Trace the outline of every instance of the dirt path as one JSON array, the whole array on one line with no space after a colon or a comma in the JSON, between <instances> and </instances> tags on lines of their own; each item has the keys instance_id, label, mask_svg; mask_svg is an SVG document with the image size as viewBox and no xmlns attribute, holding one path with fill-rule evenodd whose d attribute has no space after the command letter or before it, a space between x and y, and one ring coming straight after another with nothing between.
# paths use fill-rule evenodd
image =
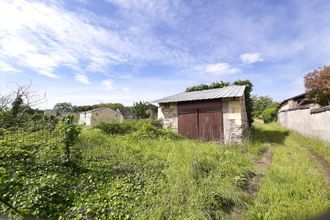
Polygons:
<instances>
[{"instance_id":1,"label":"dirt path","mask_svg":"<svg viewBox=\"0 0 330 220\"><path fill-rule=\"evenodd\" d=\"M251 179L245 191L247 195L251 198L255 198L256 194L258 189L261 184L262 179L266 173L266 172L268 168L271 163L272 159L272 152L269 150L267 150L260 159L256 162L257 166L257 172L255 176Z\"/></svg>"},{"instance_id":2,"label":"dirt path","mask_svg":"<svg viewBox=\"0 0 330 220\"><path fill-rule=\"evenodd\" d=\"M325 178L326 184L328 189L330 189L330 165L327 160L326 160L320 155L313 150L311 148L309 151L311 155L312 158L317 165L319 167L323 174Z\"/></svg>"},{"instance_id":3,"label":"dirt path","mask_svg":"<svg viewBox=\"0 0 330 220\"><path fill-rule=\"evenodd\" d=\"M262 178L265 176L266 172L270 165L272 160L272 153L268 148L267 151L265 151L260 159L256 161L256 165L257 169L256 170L256 174L252 177L244 191L247 196L253 200L256 196L258 190L262 182ZM230 220L231 219L242 219L243 211L235 208L231 214Z\"/></svg>"}]
</instances>

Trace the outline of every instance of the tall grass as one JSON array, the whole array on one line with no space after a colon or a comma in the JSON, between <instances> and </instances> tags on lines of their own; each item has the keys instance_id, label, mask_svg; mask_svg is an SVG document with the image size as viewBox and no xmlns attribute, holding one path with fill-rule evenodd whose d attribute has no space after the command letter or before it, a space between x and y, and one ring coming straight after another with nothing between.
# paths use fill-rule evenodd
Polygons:
<instances>
[{"instance_id":1,"label":"tall grass","mask_svg":"<svg viewBox=\"0 0 330 220\"><path fill-rule=\"evenodd\" d=\"M107 160L107 169L122 169L120 173L124 170L128 170L133 173L142 171L143 175L150 176L154 175L153 171L157 173L155 180L146 184L153 184L147 187L156 188L152 195L145 200L145 206L140 207L135 214L143 218L163 219L194 218L209 218L218 219L230 215L234 208L246 209L248 200L242 189L248 177L249 173L253 172L254 164L250 157L239 152L236 148L230 149L222 146L217 143L206 143L188 140L152 139L133 140L128 136L107 136L99 130L94 129L92 130L85 130L80 143L85 147L84 155L90 163L89 166L98 169L103 170L102 164ZM91 159L92 158L99 158L99 161Z\"/></svg>"}]
</instances>

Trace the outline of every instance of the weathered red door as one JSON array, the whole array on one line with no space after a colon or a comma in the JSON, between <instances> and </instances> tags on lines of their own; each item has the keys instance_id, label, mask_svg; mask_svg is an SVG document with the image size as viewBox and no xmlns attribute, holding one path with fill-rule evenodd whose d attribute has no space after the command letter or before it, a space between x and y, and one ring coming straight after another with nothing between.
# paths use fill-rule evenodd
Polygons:
<instances>
[{"instance_id":1,"label":"weathered red door","mask_svg":"<svg viewBox=\"0 0 330 220\"><path fill-rule=\"evenodd\" d=\"M223 136L222 119L221 104L220 100L211 100L207 101L186 102L178 103L178 130L180 134L188 138L194 139L211 140L222 140Z\"/></svg>"},{"instance_id":2,"label":"weathered red door","mask_svg":"<svg viewBox=\"0 0 330 220\"><path fill-rule=\"evenodd\" d=\"M220 112L218 111L212 111L206 112L208 111L204 112L199 112L199 139L206 140L220 140L221 135L220 130L221 129L220 124L221 119L220 116Z\"/></svg>"},{"instance_id":3,"label":"weathered red door","mask_svg":"<svg viewBox=\"0 0 330 220\"><path fill-rule=\"evenodd\" d=\"M179 123L178 129L179 133L186 137L190 139L198 139L198 115L197 111L195 112L183 112L178 114L178 125Z\"/></svg>"}]
</instances>

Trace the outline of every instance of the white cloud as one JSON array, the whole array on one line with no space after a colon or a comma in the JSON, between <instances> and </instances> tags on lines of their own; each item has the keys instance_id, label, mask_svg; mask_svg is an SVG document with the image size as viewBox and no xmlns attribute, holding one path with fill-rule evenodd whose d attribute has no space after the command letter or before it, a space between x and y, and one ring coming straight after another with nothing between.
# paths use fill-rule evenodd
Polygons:
<instances>
[{"instance_id":1,"label":"white cloud","mask_svg":"<svg viewBox=\"0 0 330 220\"><path fill-rule=\"evenodd\" d=\"M260 54L258 53L244 53L246 54L241 54L240 59L241 57L242 62L245 63L250 64L263 61L263 60Z\"/></svg>"},{"instance_id":2,"label":"white cloud","mask_svg":"<svg viewBox=\"0 0 330 220\"><path fill-rule=\"evenodd\" d=\"M89 79L86 75L82 74L76 74L75 76L75 80L84 84L85 84L89 85L90 83Z\"/></svg>"},{"instance_id":3,"label":"white cloud","mask_svg":"<svg viewBox=\"0 0 330 220\"><path fill-rule=\"evenodd\" d=\"M108 90L114 90L115 89L113 85L113 82L110 80L104 80L104 82L103 80L101 84L103 87L103 89Z\"/></svg>"},{"instance_id":4,"label":"white cloud","mask_svg":"<svg viewBox=\"0 0 330 220\"><path fill-rule=\"evenodd\" d=\"M5 58L14 62L18 65L27 68L36 72L53 78L58 77L54 72L58 68L63 66L80 71L87 70L97 72L106 71L110 65L126 62L132 51L137 51L128 39L125 39L125 35L120 32L115 32L99 26L93 22L92 18L63 9L60 5L47 5L39 2L19 1L0 1L1 12L0 17L0 59Z\"/></svg>"},{"instance_id":5,"label":"white cloud","mask_svg":"<svg viewBox=\"0 0 330 220\"><path fill-rule=\"evenodd\" d=\"M219 63L215 64L210 64L206 65L205 70L208 73L215 75L232 74L236 73L240 71L239 69L234 67L227 63Z\"/></svg>"},{"instance_id":6,"label":"white cloud","mask_svg":"<svg viewBox=\"0 0 330 220\"><path fill-rule=\"evenodd\" d=\"M20 72L20 71L11 65L4 62L0 61L0 71L7 72Z\"/></svg>"},{"instance_id":7,"label":"white cloud","mask_svg":"<svg viewBox=\"0 0 330 220\"><path fill-rule=\"evenodd\" d=\"M143 20L148 19L149 23L157 20L161 20L167 23L172 24L176 23L187 15L189 14L189 10L187 6L183 2L178 0L174 1L164 0L105 0L115 5L121 9L121 13L126 17L133 19L138 19L139 21Z\"/></svg>"}]
</instances>

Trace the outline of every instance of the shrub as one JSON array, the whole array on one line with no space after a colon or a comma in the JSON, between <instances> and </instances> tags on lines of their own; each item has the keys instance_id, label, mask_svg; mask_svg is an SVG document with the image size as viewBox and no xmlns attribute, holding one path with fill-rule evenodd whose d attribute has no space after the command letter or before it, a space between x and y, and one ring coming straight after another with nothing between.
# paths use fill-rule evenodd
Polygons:
<instances>
[{"instance_id":1,"label":"shrub","mask_svg":"<svg viewBox=\"0 0 330 220\"><path fill-rule=\"evenodd\" d=\"M96 128L100 129L106 133L110 135L123 135L130 134L134 139L157 138L162 137L170 139L179 139L182 137L181 136L171 131L163 129L161 121L157 120L132 120L130 121L125 121L122 123L107 123L103 122L97 125Z\"/></svg>"},{"instance_id":2,"label":"shrub","mask_svg":"<svg viewBox=\"0 0 330 220\"><path fill-rule=\"evenodd\" d=\"M122 135L130 133L137 129L132 125L134 124L129 122L117 123L112 123L102 122L95 126L95 127L100 129L106 133L110 135Z\"/></svg>"},{"instance_id":3,"label":"shrub","mask_svg":"<svg viewBox=\"0 0 330 220\"><path fill-rule=\"evenodd\" d=\"M181 136L171 131L156 127L155 125L150 123L147 123L142 126L136 131L132 133L132 137L134 138L143 139L151 138L151 139L155 138L159 138L162 137L162 138L174 140L181 139Z\"/></svg>"},{"instance_id":4,"label":"shrub","mask_svg":"<svg viewBox=\"0 0 330 220\"><path fill-rule=\"evenodd\" d=\"M266 123L270 123L277 120L277 107L267 107L262 113L261 115L264 122Z\"/></svg>"}]
</instances>

